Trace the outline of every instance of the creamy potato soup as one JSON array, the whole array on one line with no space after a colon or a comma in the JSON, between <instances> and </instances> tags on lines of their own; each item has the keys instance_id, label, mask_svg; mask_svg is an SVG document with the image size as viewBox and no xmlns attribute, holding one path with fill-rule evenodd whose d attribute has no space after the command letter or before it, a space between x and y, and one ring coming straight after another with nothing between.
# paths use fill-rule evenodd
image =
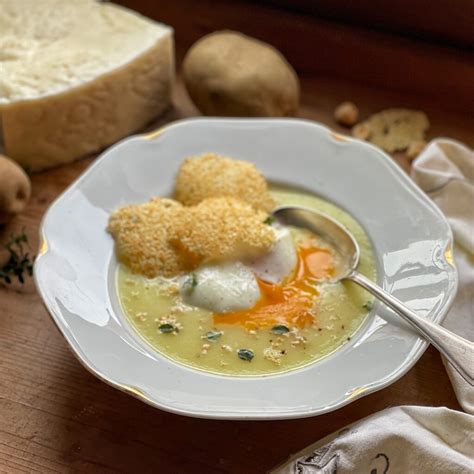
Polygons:
<instances>
[{"instance_id":1,"label":"creamy potato soup","mask_svg":"<svg viewBox=\"0 0 474 474\"><path fill-rule=\"evenodd\" d=\"M193 269L179 276L145 276L131 270L129 265L119 264L117 275L118 296L124 312L130 323L140 336L161 354L175 361L200 370L233 376L251 376L276 374L299 368L323 358L350 341L372 308L373 300L364 290L349 282L331 284L328 280L337 262L334 254L327 244L304 230L292 229L275 230L281 234L275 245L281 245L282 262L292 261L293 268L286 277L281 262L254 260L248 262ZM269 193L274 203L302 205L328 214L346 226L356 238L361 248L360 272L371 279L376 277L375 257L369 238L354 218L333 204L303 192L273 187ZM239 288L238 299L233 299L232 288ZM294 255L286 257L290 247L295 248ZM227 287L219 287L220 280L228 282ZM268 217L264 223L269 226L275 226ZM187 242L182 236L180 242Z\"/></svg>"}]
</instances>

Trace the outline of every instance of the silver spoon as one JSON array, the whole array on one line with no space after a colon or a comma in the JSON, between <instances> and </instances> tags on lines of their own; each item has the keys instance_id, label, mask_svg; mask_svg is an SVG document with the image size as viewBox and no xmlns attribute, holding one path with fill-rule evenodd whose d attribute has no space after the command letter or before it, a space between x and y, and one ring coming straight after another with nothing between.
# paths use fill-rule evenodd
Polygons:
<instances>
[{"instance_id":1,"label":"silver spoon","mask_svg":"<svg viewBox=\"0 0 474 474\"><path fill-rule=\"evenodd\" d=\"M330 244L340 256L341 263L336 270L333 280L338 281L348 279L358 284L381 301L414 327L417 332L439 350L466 381L472 386L474 379L474 344L447 330L439 325L419 316L400 301L364 276L357 272L360 255L360 250L358 244L353 236L335 220L323 214L301 206L283 206L275 209L272 214L280 224L309 229L312 233L320 236Z\"/></svg>"}]
</instances>

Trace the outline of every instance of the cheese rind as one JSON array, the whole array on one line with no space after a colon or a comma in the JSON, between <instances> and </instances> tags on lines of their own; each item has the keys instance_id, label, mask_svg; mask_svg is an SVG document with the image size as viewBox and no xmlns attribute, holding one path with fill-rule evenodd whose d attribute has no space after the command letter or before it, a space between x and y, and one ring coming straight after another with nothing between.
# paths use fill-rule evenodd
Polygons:
<instances>
[{"instance_id":1,"label":"cheese rind","mask_svg":"<svg viewBox=\"0 0 474 474\"><path fill-rule=\"evenodd\" d=\"M0 80L0 112L5 150L8 155L30 170L45 169L99 150L142 127L169 106L174 69L174 59L172 29L139 16L129 11L111 4L100 4L92 0L77 0L78 12L87 7L96 29L91 35L97 43L100 37L100 26L103 22L104 48L99 43L92 49L90 62L87 53L87 48L91 48L90 38L82 44L78 23L86 27L88 17L70 21L69 28L78 30L64 39L65 44L71 48L71 63L55 71L47 67L42 75L38 61L26 56L29 44L31 56L37 51L35 40L25 35L17 40L17 48L5 48L0 56L0 68L3 76ZM18 74L26 74L25 63L36 72L35 80L26 77L23 82ZM12 6L15 2L0 0L0 27L5 13L1 13L4 5ZM58 4L56 0L34 0L45 7ZM7 31L1 42L12 44L12 33ZM61 2L73 15L75 2ZM29 4L32 0L19 0L19 5ZM58 61L57 44L53 46L55 57ZM47 51L45 46L44 61L48 64ZM16 70L11 64L18 61ZM119 30L115 37L111 32ZM67 54L61 60L67 61ZM48 42L43 38L40 42Z\"/></svg>"}]
</instances>

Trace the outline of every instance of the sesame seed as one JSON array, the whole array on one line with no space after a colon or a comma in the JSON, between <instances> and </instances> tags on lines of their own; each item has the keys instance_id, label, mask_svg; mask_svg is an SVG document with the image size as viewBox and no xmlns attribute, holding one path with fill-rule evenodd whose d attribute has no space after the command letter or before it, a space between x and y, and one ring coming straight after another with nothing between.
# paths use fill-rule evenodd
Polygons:
<instances>
[{"instance_id":1,"label":"sesame seed","mask_svg":"<svg viewBox=\"0 0 474 474\"><path fill-rule=\"evenodd\" d=\"M242 199L254 207L269 212L274 206L274 202L269 194L266 179L256 168L252 163L221 156L214 153L206 153L202 155L187 158L181 166L176 181L176 199L187 206L195 205L207 198L229 196Z\"/></svg>"}]
</instances>

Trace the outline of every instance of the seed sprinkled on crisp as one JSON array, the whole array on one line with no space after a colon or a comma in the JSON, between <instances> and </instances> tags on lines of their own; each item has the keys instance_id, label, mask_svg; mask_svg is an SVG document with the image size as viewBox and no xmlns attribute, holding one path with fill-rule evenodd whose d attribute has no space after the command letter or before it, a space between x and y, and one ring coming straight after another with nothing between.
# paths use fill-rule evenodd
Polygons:
<instances>
[{"instance_id":1,"label":"seed sprinkled on crisp","mask_svg":"<svg viewBox=\"0 0 474 474\"><path fill-rule=\"evenodd\" d=\"M268 191L267 183L265 178L252 163L221 156L214 153L207 153L200 156L190 157L185 160L181 166L176 181L175 195L177 200L187 206L197 204L207 198L222 197L232 197L240 199L259 209L269 212L274 206L274 202Z\"/></svg>"}]
</instances>

